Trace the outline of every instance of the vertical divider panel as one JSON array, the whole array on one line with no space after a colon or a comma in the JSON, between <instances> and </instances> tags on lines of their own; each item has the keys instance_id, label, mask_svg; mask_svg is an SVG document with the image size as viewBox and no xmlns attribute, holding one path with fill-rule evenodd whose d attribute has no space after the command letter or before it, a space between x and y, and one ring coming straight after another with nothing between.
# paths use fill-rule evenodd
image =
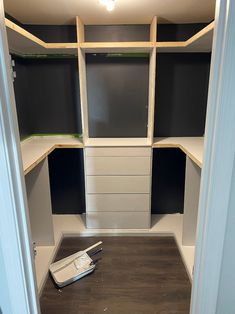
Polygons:
<instances>
[{"instance_id":1,"label":"vertical divider panel","mask_svg":"<svg viewBox=\"0 0 235 314\"><path fill-rule=\"evenodd\" d=\"M154 123L154 117L155 97L155 88L156 68L156 49L155 45L157 38L157 17L155 16L152 21L150 27L150 41L154 43L154 47L150 53L149 74L149 89L148 110L148 138L151 142L152 145L153 141Z\"/></svg>"},{"instance_id":2,"label":"vertical divider panel","mask_svg":"<svg viewBox=\"0 0 235 314\"><path fill-rule=\"evenodd\" d=\"M191 246L195 245L196 233L197 225L198 209L200 192L201 170L187 155L186 164L185 189L184 208L183 230L182 235L182 244L187 246Z\"/></svg>"},{"instance_id":3,"label":"vertical divider panel","mask_svg":"<svg viewBox=\"0 0 235 314\"><path fill-rule=\"evenodd\" d=\"M148 107L149 105L148 112L148 132L147 136L151 143L151 145L153 144L154 122L155 97L155 93L156 71L156 48L155 44L157 40L157 18L158 17L154 16L151 23L150 28L150 40L153 44L154 42L154 47L151 52L150 54L149 73L149 92ZM151 225L151 202L152 198L151 194L152 188L152 162L153 148L151 151L151 164L150 185L150 192L149 197L150 209L150 227Z\"/></svg>"},{"instance_id":4,"label":"vertical divider panel","mask_svg":"<svg viewBox=\"0 0 235 314\"><path fill-rule=\"evenodd\" d=\"M150 28L150 41L154 43L157 41L157 18L158 17L154 16L151 23Z\"/></svg>"},{"instance_id":5,"label":"vertical divider panel","mask_svg":"<svg viewBox=\"0 0 235 314\"><path fill-rule=\"evenodd\" d=\"M80 44L84 42L85 38L84 31L84 25L78 16L77 18L76 16L77 39L78 45L78 68L79 72L80 94L81 108L82 120L83 138L84 142L85 142L89 136L88 123L88 115L87 92L86 71L86 67L85 52L81 50Z\"/></svg>"},{"instance_id":6,"label":"vertical divider panel","mask_svg":"<svg viewBox=\"0 0 235 314\"><path fill-rule=\"evenodd\" d=\"M48 163L48 159L46 158L41 162L31 171L25 176L25 180L28 200L29 213L31 229L33 241L35 241L37 246L47 246L54 245L54 235L51 204L51 199L49 178Z\"/></svg>"}]
</instances>

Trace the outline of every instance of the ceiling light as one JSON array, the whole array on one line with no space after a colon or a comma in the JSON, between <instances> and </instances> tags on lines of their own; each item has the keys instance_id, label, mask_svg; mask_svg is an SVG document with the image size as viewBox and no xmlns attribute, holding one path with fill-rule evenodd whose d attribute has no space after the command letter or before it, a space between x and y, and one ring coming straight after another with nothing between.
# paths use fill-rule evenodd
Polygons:
<instances>
[{"instance_id":1,"label":"ceiling light","mask_svg":"<svg viewBox=\"0 0 235 314\"><path fill-rule=\"evenodd\" d=\"M112 0L113 1L109 1L109 2L106 6L107 11L111 12L111 10L112 12L115 6L115 2Z\"/></svg>"},{"instance_id":2,"label":"ceiling light","mask_svg":"<svg viewBox=\"0 0 235 314\"><path fill-rule=\"evenodd\" d=\"M109 1L110 0L99 0L100 4L105 5L106 6Z\"/></svg>"},{"instance_id":3,"label":"ceiling light","mask_svg":"<svg viewBox=\"0 0 235 314\"><path fill-rule=\"evenodd\" d=\"M115 6L115 0L99 0L100 4L105 5L108 12L109 10L109 12L113 11L113 10Z\"/></svg>"}]
</instances>

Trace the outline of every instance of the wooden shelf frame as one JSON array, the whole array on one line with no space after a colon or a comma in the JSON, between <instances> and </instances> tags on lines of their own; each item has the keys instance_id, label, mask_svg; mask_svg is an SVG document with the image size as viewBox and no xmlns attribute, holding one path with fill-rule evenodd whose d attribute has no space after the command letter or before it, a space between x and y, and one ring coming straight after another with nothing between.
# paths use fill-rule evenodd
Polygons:
<instances>
[{"instance_id":1,"label":"wooden shelf frame","mask_svg":"<svg viewBox=\"0 0 235 314\"><path fill-rule=\"evenodd\" d=\"M7 30L10 52L21 56L25 56L35 54L62 54L77 55L78 47L87 54L87 52L94 53L94 52L101 53L123 53L127 52L138 53L151 53L156 47L158 52L211 52L214 25L214 21L212 22L186 41L172 42L158 42L156 37L157 31L157 18L154 17L150 26L150 41L120 42L85 42L84 25L80 20L79 28L84 30L83 31L82 37L78 38L76 43L47 43L6 18L5 17L5 22Z\"/></svg>"},{"instance_id":2,"label":"wooden shelf frame","mask_svg":"<svg viewBox=\"0 0 235 314\"><path fill-rule=\"evenodd\" d=\"M149 41L141 42L85 42L85 36L84 25L80 18L76 17L77 40L76 43L47 43L32 34L8 19L6 17L5 22L8 34L16 36L16 46L22 39L22 45L19 46L24 50L17 49L10 45L10 51L20 55L45 54L72 54L78 56L78 62L81 106L83 135L84 145L91 143L95 145L100 145L107 140L89 139L88 114L87 86L86 77L86 64L85 59L86 53L93 52L102 52L107 53L118 52L123 53L127 52L132 53L147 52L149 55L149 81L148 104L148 126L146 138L141 139L133 138L133 143L145 143L146 146L154 144L153 134L154 132L154 118L155 96L156 60L157 53L162 52L197 52L210 50L213 36L214 25L214 21L212 22L186 41L176 42L157 42L157 16L152 19L150 26L150 36ZM126 142L126 139L119 138L116 142ZM205 42L210 42L209 49ZM200 46L200 51L197 50ZM25 48L23 47L26 42Z\"/></svg>"},{"instance_id":3,"label":"wooden shelf frame","mask_svg":"<svg viewBox=\"0 0 235 314\"><path fill-rule=\"evenodd\" d=\"M18 25L6 18L5 19L5 23L7 31L9 48L10 52L16 54L20 56L25 56L33 54L71 54L73 55L77 53L77 42L73 43L47 43L37 37Z\"/></svg>"},{"instance_id":4,"label":"wooden shelf frame","mask_svg":"<svg viewBox=\"0 0 235 314\"><path fill-rule=\"evenodd\" d=\"M85 43L85 39L84 24L78 16L76 18L76 23L78 43L78 63L80 90L83 136L84 145L87 146L93 145L94 146L106 146L108 141L109 144L111 139L89 138L88 111L87 88L85 55L89 52L101 52L105 53L116 52L148 52L150 57L149 60L149 78L148 101L148 119L147 134L145 138L132 138L132 140L123 138L113 139L113 146L117 146L117 143L124 143L125 147L129 143L130 147L134 145L131 143L139 143L140 146L152 146L154 127L154 118L155 96L155 87L156 65L156 49L155 44L157 36L157 16L154 17L150 25L150 38L149 42L125 42L101 43ZM89 44L89 48L87 48Z\"/></svg>"}]
</instances>

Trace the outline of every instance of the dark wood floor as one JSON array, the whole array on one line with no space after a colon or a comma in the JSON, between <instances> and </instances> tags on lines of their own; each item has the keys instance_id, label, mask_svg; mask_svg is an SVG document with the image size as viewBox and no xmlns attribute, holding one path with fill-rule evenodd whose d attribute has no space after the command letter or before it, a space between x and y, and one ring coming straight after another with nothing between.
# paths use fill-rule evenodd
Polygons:
<instances>
[{"instance_id":1,"label":"dark wood floor","mask_svg":"<svg viewBox=\"0 0 235 314\"><path fill-rule=\"evenodd\" d=\"M96 313L131 314L142 313L147 314L151 313L162 314L189 314L190 294L191 286L177 247L173 237L134 237L90 237L68 238L64 239L57 255L56 260L60 259L89 246L99 240L103 241L103 252L98 254L95 258L100 258L94 273L60 290L54 286L50 276L47 281L40 300L42 314L91 314Z\"/></svg>"}]
</instances>

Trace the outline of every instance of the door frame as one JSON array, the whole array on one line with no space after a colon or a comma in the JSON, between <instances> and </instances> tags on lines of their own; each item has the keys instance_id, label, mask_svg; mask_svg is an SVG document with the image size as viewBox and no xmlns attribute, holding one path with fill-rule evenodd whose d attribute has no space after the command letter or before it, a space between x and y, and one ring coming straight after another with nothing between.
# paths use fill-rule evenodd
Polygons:
<instances>
[{"instance_id":1,"label":"door frame","mask_svg":"<svg viewBox=\"0 0 235 314\"><path fill-rule=\"evenodd\" d=\"M0 313L13 314L21 313L35 314L40 312L37 293L36 280L33 259L33 254L29 224L28 212L20 146L20 142L17 119L11 65L7 40L5 22L3 0L0 0L0 103L0 210L1 216L0 225Z\"/></svg>"},{"instance_id":2,"label":"door frame","mask_svg":"<svg viewBox=\"0 0 235 314\"><path fill-rule=\"evenodd\" d=\"M217 313L217 301L220 290L223 258L225 255L225 241L226 233L229 221L227 219L232 206L230 206L232 184L234 184L232 174L233 176L235 149L235 90L234 86L235 78L235 1L231 0L217 0L216 4L214 38L213 43L208 100L204 158L202 173L198 220L195 261L193 287L191 301L191 314L213 314Z\"/></svg>"}]
</instances>

